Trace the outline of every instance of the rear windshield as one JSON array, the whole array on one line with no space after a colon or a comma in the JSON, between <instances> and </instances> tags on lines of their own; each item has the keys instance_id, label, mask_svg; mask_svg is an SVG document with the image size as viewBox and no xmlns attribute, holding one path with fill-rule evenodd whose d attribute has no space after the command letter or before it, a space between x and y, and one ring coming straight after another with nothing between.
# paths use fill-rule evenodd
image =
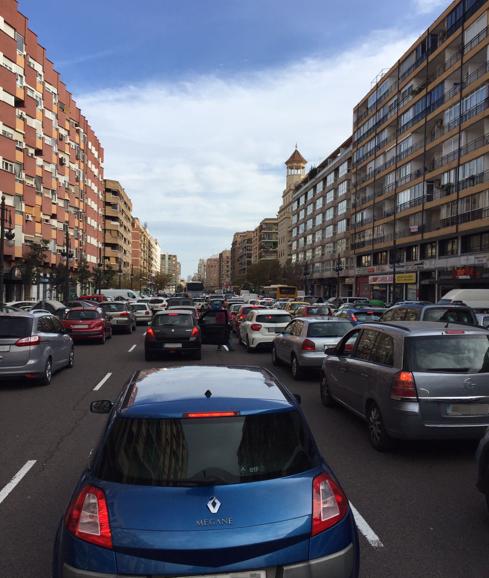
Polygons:
<instances>
[{"instance_id":1,"label":"rear windshield","mask_svg":"<svg viewBox=\"0 0 489 578\"><path fill-rule=\"evenodd\" d=\"M167 306L184 305L192 305L192 301L191 299L179 298L171 298L167 300Z\"/></svg>"},{"instance_id":2,"label":"rear windshield","mask_svg":"<svg viewBox=\"0 0 489 578\"><path fill-rule=\"evenodd\" d=\"M329 308L327 307L308 307L307 311L309 315L329 315Z\"/></svg>"},{"instance_id":3,"label":"rear windshield","mask_svg":"<svg viewBox=\"0 0 489 578\"><path fill-rule=\"evenodd\" d=\"M148 306L145 304L133 304L132 307L133 310L141 311L142 310L146 311L148 310Z\"/></svg>"},{"instance_id":4,"label":"rear windshield","mask_svg":"<svg viewBox=\"0 0 489 578\"><path fill-rule=\"evenodd\" d=\"M363 311L359 312L354 312L353 314L359 322L360 321L375 321L380 320L383 314L383 312L368 311Z\"/></svg>"},{"instance_id":5,"label":"rear windshield","mask_svg":"<svg viewBox=\"0 0 489 578\"><path fill-rule=\"evenodd\" d=\"M180 327L189 327L193 326L193 320L191 315L187 314L183 314L173 313L174 314L157 315L153 320L152 325L158 327L162 327L166 326L173 327L177 326Z\"/></svg>"},{"instance_id":6,"label":"rear windshield","mask_svg":"<svg viewBox=\"0 0 489 578\"><path fill-rule=\"evenodd\" d=\"M166 486L183 486L242 483L275 478L296 474L317 466L319 462L314 443L297 411L282 412L226 418L173 419L118 418L111 429L96 468L96 476L103 480L119 483Z\"/></svg>"},{"instance_id":7,"label":"rear windshield","mask_svg":"<svg viewBox=\"0 0 489 578\"><path fill-rule=\"evenodd\" d=\"M32 319L30 318L0 316L0 338L23 338L31 335L32 325Z\"/></svg>"},{"instance_id":8,"label":"rear windshield","mask_svg":"<svg viewBox=\"0 0 489 578\"><path fill-rule=\"evenodd\" d=\"M423 318L424 321L435 321L466 324L474 324L472 313L470 310L458 309L452 309L444 307L432 308L426 309Z\"/></svg>"},{"instance_id":9,"label":"rear windshield","mask_svg":"<svg viewBox=\"0 0 489 578\"><path fill-rule=\"evenodd\" d=\"M267 314L265 315L257 315L256 321L260 323L273 324L285 324L291 321L291 316L284 314Z\"/></svg>"},{"instance_id":10,"label":"rear windshield","mask_svg":"<svg viewBox=\"0 0 489 578\"><path fill-rule=\"evenodd\" d=\"M69 320L91 320L96 319L101 315L96 311L88 310L84 310L70 311L66 314L65 318Z\"/></svg>"},{"instance_id":11,"label":"rear windshield","mask_svg":"<svg viewBox=\"0 0 489 578\"><path fill-rule=\"evenodd\" d=\"M112 312L117 312L126 311L128 306L124 303L108 302L110 303L102 303L101 306L105 311Z\"/></svg>"},{"instance_id":12,"label":"rear windshield","mask_svg":"<svg viewBox=\"0 0 489 578\"><path fill-rule=\"evenodd\" d=\"M352 324L348 322L335 322L329 323L326 322L322 323L314 323L309 325L308 330L307 337L341 337L346 334L349 330L353 328Z\"/></svg>"},{"instance_id":13,"label":"rear windshield","mask_svg":"<svg viewBox=\"0 0 489 578\"><path fill-rule=\"evenodd\" d=\"M422 372L446 372L469 373L489 373L489 336L484 334L478 335L449 335L418 337L408 338L406 357L408 370Z\"/></svg>"}]
</instances>

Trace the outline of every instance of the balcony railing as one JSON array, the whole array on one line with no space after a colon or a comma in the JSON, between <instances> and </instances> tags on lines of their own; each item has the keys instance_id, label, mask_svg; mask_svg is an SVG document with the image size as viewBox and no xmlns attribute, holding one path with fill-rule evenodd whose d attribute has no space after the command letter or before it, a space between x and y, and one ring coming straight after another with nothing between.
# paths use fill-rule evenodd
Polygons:
<instances>
[{"instance_id":1,"label":"balcony railing","mask_svg":"<svg viewBox=\"0 0 489 578\"><path fill-rule=\"evenodd\" d=\"M427 195L421 195L421 196L411 199L408 201L397 205L397 211L400 212L417 206L421 204L426 200L427 200Z\"/></svg>"},{"instance_id":2,"label":"balcony railing","mask_svg":"<svg viewBox=\"0 0 489 578\"><path fill-rule=\"evenodd\" d=\"M473 49L476 46L480 43L487 37L488 31L488 27L487 27L482 30L472 39L463 46L463 52L466 53Z\"/></svg>"},{"instance_id":3,"label":"balcony railing","mask_svg":"<svg viewBox=\"0 0 489 578\"><path fill-rule=\"evenodd\" d=\"M479 148L489 145L489 133L480 136L467 143L467 144L460 148L460 155L461 157ZM434 170L457 159L459 154L459 150L455 150L439 158L435 158L429 166L429 171Z\"/></svg>"}]
</instances>

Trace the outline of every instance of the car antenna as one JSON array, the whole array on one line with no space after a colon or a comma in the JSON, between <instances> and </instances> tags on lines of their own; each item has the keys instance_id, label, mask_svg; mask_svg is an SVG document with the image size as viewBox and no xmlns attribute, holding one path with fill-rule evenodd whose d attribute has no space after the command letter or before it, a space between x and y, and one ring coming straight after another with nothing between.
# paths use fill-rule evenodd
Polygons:
<instances>
[{"instance_id":1,"label":"car antenna","mask_svg":"<svg viewBox=\"0 0 489 578\"><path fill-rule=\"evenodd\" d=\"M212 392L209 390L208 389L205 393L206 398L208 398L208 399L212 396Z\"/></svg>"}]
</instances>

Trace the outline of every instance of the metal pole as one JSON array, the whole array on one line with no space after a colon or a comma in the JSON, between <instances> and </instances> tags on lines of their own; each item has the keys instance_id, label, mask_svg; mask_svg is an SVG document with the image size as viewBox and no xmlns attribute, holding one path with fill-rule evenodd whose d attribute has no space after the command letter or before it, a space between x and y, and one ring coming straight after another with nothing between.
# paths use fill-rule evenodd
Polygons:
<instances>
[{"instance_id":1,"label":"metal pole","mask_svg":"<svg viewBox=\"0 0 489 578\"><path fill-rule=\"evenodd\" d=\"M65 305L69 302L69 267L70 251L69 228L67 224L66 229L65 243L66 255L66 272L64 292L64 299Z\"/></svg>"},{"instance_id":2,"label":"metal pole","mask_svg":"<svg viewBox=\"0 0 489 578\"><path fill-rule=\"evenodd\" d=\"M0 306L4 306L4 250L5 228L5 197L3 194L1 198L0 211L0 270Z\"/></svg>"}]
</instances>

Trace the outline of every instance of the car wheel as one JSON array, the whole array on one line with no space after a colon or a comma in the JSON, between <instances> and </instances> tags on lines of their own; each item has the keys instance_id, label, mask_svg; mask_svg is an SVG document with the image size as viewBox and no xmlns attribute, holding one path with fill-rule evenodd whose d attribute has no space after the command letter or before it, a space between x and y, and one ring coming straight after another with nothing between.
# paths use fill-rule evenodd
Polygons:
<instances>
[{"instance_id":1,"label":"car wheel","mask_svg":"<svg viewBox=\"0 0 489 578\"><path fill-rule=\"evenodd\" d=\"M112 329L110 326L107 336L108 339L111 339L113 335Z\"/></svg>"},{"instance_id":2,"label":"car wheel","mask_svg":"<svg viewBox=\"0 0 489 578\"><path fill-rule=\"evenodd\" d=\"M72 348L70 352L67 366L68 368L72 368L74 365L74 349Z\"/></svg>"},{"instance_id":3,"label":"car wheel","mask_svg":"<svg viewBox=\"0 0 489 578\"><path fill-rule=\"evenodd\" d=\"M394 440L389 435L385 429L382 416L379 407L373 402L367 406L366 415L369 433L370 444L378 451L386 451L393 448L395 444Z\"/></svg>"},{"instance_id":4,"label":"car wheel","mask_svg":"<svg viewBox=\"0 0 489 578\"><path fill-rule=\"evenodd\" d=\"M254 350L254 348L252 348L249 341L249 337L247 335L245 345L247 353L252 353Z\"/></svg>"},{"instance_id":5,"label":"car wheel","mask_svg":"<svg viewBox=\"0 0 489 578\"><path fill-rule=\"evenodd\" d=\"M272 346L272 361L273 365L278 367L278 366L282 365L282 363L277 354L275 346Z\"/></svg>"},{"instance_id":6,"label":"car wheel","mask_svg":"<svg viewBox=\"0 0 489 578\"><path fill-rule=\"evenodd\" d=\"M106 342L106 337L105 330L99 340L99 344L104 345Z\"/></svg>"},{"instance_id":7,"label":"car wheel","mask_svg":"<svg viewBox=\"0 0 489 578\"><path fill-rule=\"evenodd\" d=\"M330 394L328 385L326 377L323 372L321 372L320 383L320 396L322 404L326 407L330 407L334 405L334 401Z\"/></svg>"},{"instance_id":8,"label":"car wheel","mask_svg":"<svg viewBox=\"0 0 489 578\"><path fill-rule=\"evenodd\" d=\"M126 328L125 333L127 334L131 334L132 332L132 325L128 325Z\"/></svg>"},{"instance_id":9,"label":"car wheel","mask_svg":"<svg viewBox=\"0 0 489 578\"><path fill-rule=\"evenodd\" d=\"M296 380L298 380L302 378L303 374L303 370L298 361L296 356L294 355L293 354L291 361L291 369L292 377Z\"/></svg>"},{"instance_id":10,"label":"car wheel","mask_svg":"<svg viewBox=\"0 0 489 578\"><path fill-rule=\"evenodd\" d=\"M45 368L43 373L40 379L40 384L45 386L50 385L52 377L52 361L50 357L46 362Z\"/></svg>"}]
</instances>

